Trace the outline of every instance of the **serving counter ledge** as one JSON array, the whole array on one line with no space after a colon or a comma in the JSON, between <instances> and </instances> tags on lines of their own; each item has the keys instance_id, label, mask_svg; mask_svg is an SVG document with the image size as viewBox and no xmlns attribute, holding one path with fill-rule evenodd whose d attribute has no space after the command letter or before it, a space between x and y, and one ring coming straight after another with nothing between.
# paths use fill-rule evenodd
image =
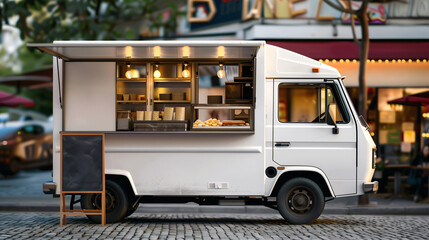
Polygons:
<instances>
[{"instance_id":1,"label":"serving counter ledge","mask_svg":"<svg viewBox=\"0 0 429 240\"><path fill-rule=\"evenodd\" d=\"M226 131L228 130L220 131L213 131L207 130L209 131L203 131L200 130L196 131L180 131L160 132L151 132L131 131L62 131L59 133L94 133L115 134L254 134L255 132L250 130L234 131Z\"/></svg>"}]
</instances>

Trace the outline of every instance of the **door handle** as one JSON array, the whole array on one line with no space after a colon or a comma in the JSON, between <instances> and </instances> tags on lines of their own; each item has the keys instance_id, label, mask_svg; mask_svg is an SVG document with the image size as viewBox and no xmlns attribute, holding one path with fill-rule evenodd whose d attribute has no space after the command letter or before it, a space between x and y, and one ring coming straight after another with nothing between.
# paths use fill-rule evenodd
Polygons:
<instances>
[{"instance_id":1,"label":"door handle","mask_svg":"<svg viewBox=\"0 0 429 240\"><path fill-rule=\"evenodd\" d=\"M275 147L286 147L290 146L290 142L276 142L275 145Z\"/></svg>"}]
</instances>

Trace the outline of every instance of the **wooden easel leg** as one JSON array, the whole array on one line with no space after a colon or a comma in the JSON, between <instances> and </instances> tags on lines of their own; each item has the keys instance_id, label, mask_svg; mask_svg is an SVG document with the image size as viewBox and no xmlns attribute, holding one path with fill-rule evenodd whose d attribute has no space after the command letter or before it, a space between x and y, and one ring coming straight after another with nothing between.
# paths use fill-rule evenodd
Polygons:
<instances>
[{"instance_id":1,"label":"wooden easel leg","mask_svg":"<svg viewBox=\"0 0 429 240\"><path fill-rule=\"evenodd\" d=\"M66 206L66 202L65 195L67 194L62 193L64 194L61 194L62 199L62 203L61 205L62 209L63 223L65 225L67 224L66 217L66 212L65 214Z\"/></svg>"},{"instance_id":2,"label":"wooden easel leg","mask_svg":"<svg viewBox=\"0 0 429 240\"><path fill-rule=\"evenodd\" d=\"M63 211L64 213L63 207L63 203L62 205L63 201L63 194L61 194L60 197L60 227L64 226L63 225Z\"/></svg>"},{"instance_id":3,"label":"wooden easel leg","mask_svg":"<svg viewBox=\"0 0 429 240\"><path fill-rule=\"evenodd\" d=\"M105 191L103 191L102 196L102 213L101 217L102 219L101 223L103 227L104 227L106 220L106 213L105 198Z\"/></svg>"}]
</instances>

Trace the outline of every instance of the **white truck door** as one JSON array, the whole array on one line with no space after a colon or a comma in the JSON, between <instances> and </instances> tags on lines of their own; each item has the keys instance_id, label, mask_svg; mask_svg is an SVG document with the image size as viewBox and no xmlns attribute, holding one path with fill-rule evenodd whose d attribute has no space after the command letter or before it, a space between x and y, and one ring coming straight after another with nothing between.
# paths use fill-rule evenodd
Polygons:
<instances>
[{"instance_id":1,"label":"white truck door","mask_svg":"<svg viewBox=\"0 0 429 240\"><path fill-rule=\"evenodd\" d=\"M286 166L311 166L319 169L326 174L336 196L352 194L356 194L356 172L357 168L356 129L355 123L350 115L349 107L341 90L333 81L313 80L292 80L276 79L274 83L273 149L273 160L280 165ZM337 104L337 124L339 131L336 135L332 132L334 127L327 124L325 114L328 104Z\"/></svg>"}]
</instances>

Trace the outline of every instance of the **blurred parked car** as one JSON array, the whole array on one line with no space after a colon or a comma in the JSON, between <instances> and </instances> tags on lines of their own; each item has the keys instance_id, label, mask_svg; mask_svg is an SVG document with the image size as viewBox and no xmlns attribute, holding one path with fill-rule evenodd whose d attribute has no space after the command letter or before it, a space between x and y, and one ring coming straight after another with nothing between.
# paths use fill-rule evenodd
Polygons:
<instances>
[{"instance_id":1,"label":"blurred parked car","mask_svg":"<svg viewBox=\"0 0 429 240\"><path fill-rule=\"evenodd\" d=\"M16 121L12 122L6 122L0 125L0 173L6 176L11 176L23 169L39 168L43 169L52 167L52 123L47 121Z\"/></svg>"}]
</instances>

